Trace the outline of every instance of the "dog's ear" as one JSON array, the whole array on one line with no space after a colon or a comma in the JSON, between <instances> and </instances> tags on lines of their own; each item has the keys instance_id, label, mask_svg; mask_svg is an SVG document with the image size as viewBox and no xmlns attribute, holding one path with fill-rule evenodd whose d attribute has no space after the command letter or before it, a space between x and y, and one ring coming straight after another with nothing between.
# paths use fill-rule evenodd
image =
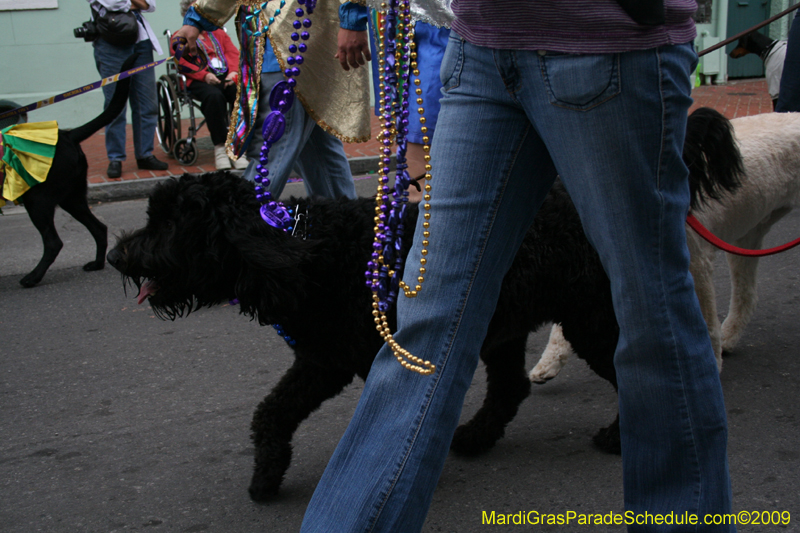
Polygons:
<instances>
[{"instance_id":1,"label":"dog's ear","mask_svg":"<svg viewBox=\"0 0 800 533\"><path fill-rule=\"evenodd\" d=\"M210 200L208 196L208 189L198 182L181 178L181 184L183 185L181 193L175 197L176 204L176 208L183 213L189 215L194 215L201 214L209 206Z\"/></svg>"},{"instance_id":2,"label":"dog's ear","mask_svg":"<svg viewBox=\"0 0 800 533\"><path fill-rule=\"evenodd\" d=\"M689 170L689 182L691 194L691 208L695 209L710 199L719 200L725 192L732 192L739 188L744 171L742 156L737 144L733 127L730 121L714 109L702 107L696 110L688 117L683 156L684 161Z\"/></svg>"}]
</instances>

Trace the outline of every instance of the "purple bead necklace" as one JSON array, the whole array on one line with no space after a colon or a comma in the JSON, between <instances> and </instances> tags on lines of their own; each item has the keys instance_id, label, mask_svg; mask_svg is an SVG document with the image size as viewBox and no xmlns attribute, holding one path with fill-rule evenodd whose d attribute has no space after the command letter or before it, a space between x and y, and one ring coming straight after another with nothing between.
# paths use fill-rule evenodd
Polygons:
<instances>
[{"instance_id":1,"label":"purple bead necklace","mask_svg":"<svg viewBox=\"0 0 800 533\"><path fill-rule=\"evenodd\" d=\"M297 0L298 5L305 6L305 12L301 7L295 10L296 19L293 23L295 30L291 35L292 43L289 47L289 54L286 59L288 67L283 71L286 79L279 82L272 89L269 99L271 111L264 120L262 131L263 143L260 154L260 164L256 167L255 186L256 197L261 203L260 213L263 220L274 227L288 232L293 219L284 205L280 202L274 201L271 194L267 189L269 185L268 154L272 145L280 139L285 131L286 123L284 113L290 109L294 101L294 89L296 85L296 77L300 75L300 66L304 61L303 53L307 52L307 41L311 35L306 31L312 24L311 20L303 15L313 13L317 0Z\"/></svg>"},{"instance_id":2,"label":"purple bead necklace","mask_svg":"<svg viewBox=\"0 0 800 533\"><path fill-rule=\"evenodd\" d=\"M282 203L273 200L271 194L267 189L270 183L268 167L268 156L271 146L280 139L285 131L286 123L284 113L289 110L294 102L294 89L296 85L296 77L300 75L300 66L304 61L303 53L307 52L307 43L310 36L308 30L313 23L304 15L311 15L315 9L317 0L297 0L298 5L305 6L305 10L301 7L294 10L297 18L293 23L294 32L290 36L293 43L288 47L289 54L286 58L287 68L283 71L286 79L277 83L271 91L269 99L271 111L264 120L262 131L263 143L260 154L260 164L256 167L255 186L256 197L261 204L260 213L263 220L272 226L294 235L299 213L293 218L294 210L288 208ZM291 347L297 342L286 333L281 325L273 324L274 328ZM270 19L270 24L274 21L274 17Z\"/></svg>"},{"instance_id":3,"label":"purple bead necklace","mask_svg":"<svg viewBox=\"0 0 800 533\"><path fill-rule=\"evenodd\" d=\"M403 219L408 201L407 189L410 182L406 154L409 114L410 69L414 71L416 86L420 85L409 5L409 0L390 0L380 28L379 72L381 77L380 90L382 117L382 131L377 140L383 145L378 187L376 197L375 237L365 281L373 294L373 314L377 329L403 367L425 375L434 373L435 365L412 354L403 348L393 339L386 314L396 301L398 290L402 288L406 297L417 297L424 279L429 232L430 184L425 183L422 255L418 284L412 289L400 280L404 266L401 249L405 229ZM396 167L394 191L388 186L393 139L397 146ZM431 180L428 150L427 135L425 139L426 180ZM422 90L417 86L417 104L422 105ZM423 133L427 133L424 115L419 118L423 126ZM386 9L388 3L382 3L382 9ZM425 108L418 107L421 116Z\"/></svg>"}]
</instances>

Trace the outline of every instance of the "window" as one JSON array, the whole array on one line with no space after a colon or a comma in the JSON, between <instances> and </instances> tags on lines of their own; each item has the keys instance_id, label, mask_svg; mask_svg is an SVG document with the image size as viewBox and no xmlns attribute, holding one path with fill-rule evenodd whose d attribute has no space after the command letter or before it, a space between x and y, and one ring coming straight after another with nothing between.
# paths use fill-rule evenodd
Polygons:
<instances>
[{"instance_id":1,"label":"window","mask_svg":"<svg viewBox=\"0 0 800 533\"><path fill-rule=\"evenodd\" d=\"M712 8L713 0L697 0L698 9L693 17L696 23L701 24L706 24L711 23L712 19Z\"/></svg>"},{"instance_id":2,"label":"window","mask_svg":"<svg viewBox=\"0 0 800 533\"><path fill-rule=\"evenodd\" d=\"M0 11L17 10L51 9L58 7L58 0L0 0Z\"/></svg>"}]
</instances>

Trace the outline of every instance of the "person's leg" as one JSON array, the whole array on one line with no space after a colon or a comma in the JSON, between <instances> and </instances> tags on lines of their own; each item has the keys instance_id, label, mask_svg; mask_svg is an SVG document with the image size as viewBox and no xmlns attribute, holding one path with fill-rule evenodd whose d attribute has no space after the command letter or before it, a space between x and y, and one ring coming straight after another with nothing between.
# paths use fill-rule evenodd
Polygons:
<instances>
[{"instance_id":1,"label":"person's leg","mask_svg":"<svg viewBox=\"0 0 800 533\"><path fill-rule=\"evenodd\" d=\"M206 121L206 125L208 129L214 146L220 145L226 142L228 130L228 105L225 94L222 87L218 85L211 85L204 82L194 81L188 89L193 99L199 103L201 111Z\"/></svg>"},{"instance_id":2,"label":"person's leg","mask_svg":"<svg viewBox=\"0 0 800 533\"><path fill-rule=\"evenodd\" d=\"M522 98L532 104L527 107L582 218L588 238L597 249L610 280L620 335L615 358L618 386L626 509L635 513L693 513L699 515L731 512L731 491L726 449L727 429L722 390L711 344L689 273L689 257L684 226L689 204L688 172L681 158L688 111L691 104L689 74L697 57L689 44L615 55L517 54L517 63L538 83L529 87L547 98ZM679 526L630 526L629 531L677 531ZM701 531L733 531L733 526L708 526Z\"/></svg>"},{"instance_id":3,"label":"person's leg","mask_svg":"<svg viewBox=\"0 0 800 533\"><path fill-rule=\"evenodd\" d=\"M228 108L227 97L221 85L213 85L198 81L193 81L188 90L193 100L197 102L204 117L206 125L209 131L214 148L215 166L217 170L226 170L231 168L231 162L227 154L225 143L227 139L228 127Z\"/></svg>"},{"instance_id":4,"label":"person's leg","mask_svg":"<svg viewBox=\"0 0 800 533\"><path fill-rule=\"evenodd\" d=\"M414 355L431 361L437 369L427 377L404 369L386 346L377 354L353 419L334 453L307 509L302 529L304 533L372 531L411 533L421 528L458 422L464 396L477 366L479 350L498 297L501 282L537 209L556 175L542 144L522 110L506 90L504 78L497 71L492 51L464 43L454 35L442 64L442 77L446 82L437 135L433 143L434 170L426 280L417 299L398 298L398 330L393 339ZM409 254L404 279L415 286L422 257L418 246ZM416 242L423 240L423 218L416 226ZM472 121L475 116L483 117L479 128Z\"/></svg>"},{"instance_id":5,"label":"person's leg","mask_svg":"<svg viewBox=\"0 0 800 533\"><path fill-rule=\"evenodd\" d=\"M133 46L127 47L119 47L111 45L101 38L93 43L95 61L98 72L103 78L119 73L123 63L128 56L133 53ZM105 128L105 142L108 160L112 162L120 162L126 160L126 117L127 107L121 114ZM105 99L105 108L110 102L115 89L115 84L108 84L102 88Z\"/></svg>"},{"instance_id":6,"label":"person's leg","mask_svg":"<svg viewBox=\"0 0 800 533\"><path fill-rule=\"evenodd\" d=\"M427 162L424 157L429 154L424 151L424 146L430 144L436 128L440 106L439 102L442 86L439 74L442 59L450 33L449 29L435 27L423 22L416 22L415 27L415 41L417 53L417 68L419 75L421 95L414 94L410 110L407 155L408 173L411 178L418 178L425 175ZM409 200L415 202L422 201L423 191L410 186L409 191ZM424 187L424 180L419 180L420 187ZM424 116L425 124L421 123L420 116ZM422 115L419 114L419 107L424 110ZM424 126L426 131L421 131Z\"/></svg>"},{"instance_id":7,"label":"person's leg","mask_svg":"<svg viewBox=\"0 0 800 533\"><path fill-rule=\"evenodd\" d=\"M787 41L786 52L782 74L778 99L775 109L776 112L796 112L800 111L800 17L800 11L798 11L795 16L792 23Z\"/></svg>"},{"instance_id":8,"label":"person's leg","mask_svg":"<svg viewBox=\"0 0 800 533\"><path fill-rule=\"evenodd\" d=\"M435 27L420 21L415 26L415 40L417 55L417 67L422 95L412 94L411 98L408 141L421 145L425 143L424 136L432 138L437 126L440 104L442 84L439 74L443 57L448 41L450 33L449 29ZM419 106L424 109L426 133L422 132L422 125L420 121ZM416 98L421 98L421 105L417 102ZM412 173L412 178L418 175Z\"/></svg>"},{"instance_id":9,"label":"person's leg","mask_svg":"<svg viewBox=\"0 0 800 533\"><path fill-rule=\"evenodd\" d=\"M296 168L303 179L306 191L309 196L321 196L331 198L347 197L353 199L357 197L350 167L342 142L332 135L326 132L320 126L315 125L299 156L296 161Z\"/></svg>"},{"instance_id":10,"label":"person's leg","mask_svg":"<svg viewBox=\"0 0 800 533\"><path fill-rule=\"evenodd\" d=\"M130 101L131 105L132 129L135 156L137 160L146 159L153 155L155 130L157 123L158 109L155 70L151 68L143 71L131 77ZM136 43L134 49L139 55L133 67L149 64L153 61L152 43L148 40Z\"/></svg>"},{"instance_id":11,"label":"person's leg","mask_svg":"<svg viewBox=\"0 0 800 533\"><path fill-rule=\"evenodd\" d=\"M237 88L236 84L232 84L224 87L222 91L225 97L226 101L229 106L226 111L226 115L228 118L229 123L230 115L229 110L231 109L233 104L235 101L237 92Z\"/></svg>"},{"instance_id":12,"label":"person's leg","mask_svg":"<svg viewBox=\"0 0 800 533\"><path fill-rule=\"evenodd\" d=\"M301 152L315 125L314 121L307 115L300 101L296 100L285 114L286 126L282 136L270 149L266 166L269 171L268 177L270 181L269 190L275 200L279 198ZM276 83L285 79L282 73L261 73L261 85L259 95L259 105L258 116L253 137L247 151L250 162L242 177L252 181L256 175L263 143L262 129L264 119L271 111L269 104L269 94Z\"/></svg>"}]
</instances>

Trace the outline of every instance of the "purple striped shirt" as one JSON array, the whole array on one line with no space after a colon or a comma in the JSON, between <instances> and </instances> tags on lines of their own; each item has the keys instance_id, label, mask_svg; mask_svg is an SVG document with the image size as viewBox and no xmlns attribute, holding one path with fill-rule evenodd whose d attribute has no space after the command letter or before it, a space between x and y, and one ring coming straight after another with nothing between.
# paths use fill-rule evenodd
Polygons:
<instances>
[{"instance_id":1,"label":"purple striped shirt","mask_svg":"<svg viewBox=\"0 0 800 533\"><path fill-rule=\"evenodd\" d=\"M470 43L491 48L558 51L572 53L611 53L652 48L664 45L691 42L697 35L692 17L697 8L696 0L664 0L666 23L660 26L642 26L633 21L615 0L453 0L452 5L456 18L452 25L453 30Z\"/></svg>"}]
</instances>

